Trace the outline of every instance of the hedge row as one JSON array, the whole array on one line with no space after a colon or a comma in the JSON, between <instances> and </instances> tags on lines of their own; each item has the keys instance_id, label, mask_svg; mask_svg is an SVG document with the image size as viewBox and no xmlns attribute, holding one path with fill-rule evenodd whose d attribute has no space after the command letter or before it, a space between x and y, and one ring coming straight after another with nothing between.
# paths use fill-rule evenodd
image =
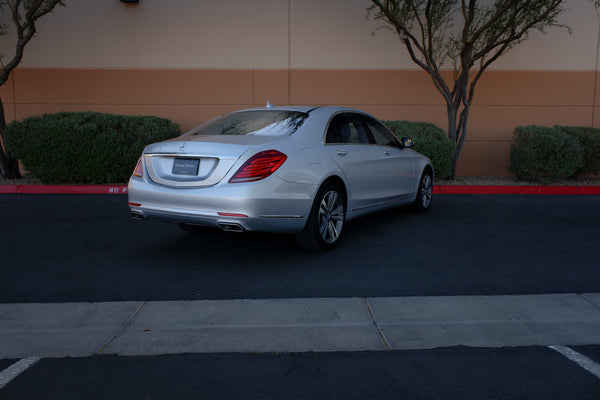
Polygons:
<instances>
[{"instance_id":1,"label":"hedge row","mask_svg":"<svg viewBox=\"0 0 600 400\"><path fill-rule=\"evenodd\" d=\"M583 166L575 172L575 176L588 175L595 175L600 174L600 129L587 127L576 127L556 126L560 129L578 141L582 148L582 152Z\"/></svg>"},{"instance_id":2,"label":"hedge row","mask_svg":"<svg viewBox=\"0 0 600 400\"><path fill-rule=\"evenodd\" d=\"M435 176L439 179L447 178L452 173L452 159L456 150L456 144L448 138L444 130L431 123L425 122L401 121L384 121L384 124L398 137L410 137L415 141L414 150L430 158L432 162Z\"/></svg>"},{"instance_id":3,"label":"hedge row","mask_svg":"<svg viewBox=\"0 0 600 400\"><path fill-rule=\"evenodd\" d=\"M600 130L595 128L557 126L553 127L533 126L517 127L514 132L511 149L509 170L514 173L520 179L547 184L563 179L567 179L589 174L594 175L600 173Z\"/></svg>"},{"instance_id":4,"label":"hedge row","mask_svg":"<svg viewBox=\"0 0 600 400\"><path fill-rule=\"evenodd\" d=\"M20 159L25 169L44 183L54 184L71 183L87 184L120 183L127 181L138 158L147 144L168 139L180 134L178 126L167 119L152 117L127 116L90 112L62 112L27 118L21 121L15 121L8 125L4 134L4 138L14 157ZM436 177L445 178L451 173L452 159L457 145L448 139L444 131L433 124L425 122L399 121L385 121L386 125L400 138L404 136L413 138L415 142L415 150L429 157L432 161Z\"/></svg>"},{"instance_id":5,"label":"hedge row","mask_svg":"<svg viewBox=\"0 0 600 400\"><path fill-rule=\"evenodd\" d=\"M164 118L117 115L91 112L62 112L28 118L10 123L2 135L13 156L21 160L25 168L44 183L56 184L67 183L94 184L127 182L139 155L147 144L172 138L180 134L178 125ZM600 174L600 129L558 126L553 127L524 126L515 128L511 150L509 170L520 179L548 184L555 181L588 174L595 175ZM452 159L456 150L456 144L450 140L442 129L431 123L407 121L383 121L397 137L412 137L415 143L414 149L431 159L436 176L441 179L448 177L452 169Z\"/></svg>"},{"instance_id":6,"label":"hedge row","mask_svg":"<svg viewBox=\"0 0 600 400\"><path fill-rule=\"evenodd\" d=\"M25 169L45 183L54 184L70 183L87 184L118 183L127 182L138 158L147 144L167 139L179 135L178 125L166 119L155 117L118 115L90 112L62 112L32 117L10 123L3 134L5 140L13 156L21 160Z\"/></svg>"}]
</instances>

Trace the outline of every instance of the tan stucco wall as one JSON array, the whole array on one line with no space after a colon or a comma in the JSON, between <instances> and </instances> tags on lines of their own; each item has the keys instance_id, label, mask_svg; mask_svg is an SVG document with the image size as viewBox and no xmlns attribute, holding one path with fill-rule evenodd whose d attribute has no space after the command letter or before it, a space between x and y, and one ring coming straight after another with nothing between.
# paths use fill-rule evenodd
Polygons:
<instances>
[{"instance_id":1,"label":"tan stucco wall","mask_svg":"<svg viewBox=\"0 0 600 400\"><path fill-rule=\"evenodd\" d=\"M370 0L241 0L219 1L177 0L141 0L134 6L114 0L66 0L67 8L60 7L39 22L38 36L28 45L22 67L70 68L180 69L416 69L396 36L390 30L379 30L375 35L371 35L381 24L365 17ZM528 41L522 43L494 64L493 69L512 70L595 70L598 51L598 16L589 0L568 0L560 22L573 28L572 35L565 29L554 29L545 34L534 32ZM12 37L0 38L0 47L6 55ZM8 13L1 13L0 20L7 23Z\"/></svg>"},{"instance_id":2,"label":"tan stucco wall","mask_svg":"<svg viewBox=\"0 0 600 400\"><path fill-rule=\"evenodd\" d=\"M150 114L168 117L181 124L184 130L226 111L264 104L267 99L276 104L336 104L357 107L384 119L405 119L430 121L446 128L445 107L427 75L411 62L397 37L391 31L381 30L372 35L380 23L365 18L369 0L267 0L216 2L203 2L195 0L142 0L136 5L127 5L116 0L67 0L67 8L59 8L40 22L37 36L28 46L21 66L0 90L9 119L62 110L92 110L131 114ZM570 0L561 22L574 28L572 35L565 29L555 29L544 35L537 32L494 64L480 82L471 114L468 137L459 166L459 174L507 174L508 154L514 126L526 124L600 125L597 70L600 19L589 1ZM10 49L12 36L0 37L0 49L3 54L12 54Z\"/></svg>"},{"instance_id":3,"label":"tan stucco wall","mask_svg":"<svg viewBox=\"0 0 600 400\"><path fill-rule=\"evenodd\" d=\"M158 115L178 121L184 131L221 113L242 108L264 105L267 99L275 104L347 105L367 111L382 119L402 119L431 121L442 127L446 124L445 107L439 95L428 82L428 75L419 71L360 70L133 70L80 69L18 69L9 83L0 90L0 95L5 103L7 116L15 120L32 115L63 110L93 110L113 113ZM459 174L476 175L481 174L506 175L511 137L515 126L528 124L551 125L555 124L600 126L598 90L594 91L595 73L591 71L490 71L481 81L477 95L477 103L472 107L468 136L459 165Z\"/></svg>"}]
</instances>

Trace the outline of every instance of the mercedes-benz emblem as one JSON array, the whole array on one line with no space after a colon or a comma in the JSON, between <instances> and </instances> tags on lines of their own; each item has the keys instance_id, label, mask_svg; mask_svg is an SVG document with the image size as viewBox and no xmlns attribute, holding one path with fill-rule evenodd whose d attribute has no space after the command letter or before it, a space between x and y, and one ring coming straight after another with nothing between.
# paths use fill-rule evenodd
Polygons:
<instances>
[{"instance_id":1,"label":"mercedes-benz emblem","mask_svg":"<svg viewBox=\"0 0 600 400\"><path fill-rule=\"evenodd\" d=\"M187 145L185 142L181 144L179 148L180 151L183 152L186 150Z\"/></svg>"}]
</instances>

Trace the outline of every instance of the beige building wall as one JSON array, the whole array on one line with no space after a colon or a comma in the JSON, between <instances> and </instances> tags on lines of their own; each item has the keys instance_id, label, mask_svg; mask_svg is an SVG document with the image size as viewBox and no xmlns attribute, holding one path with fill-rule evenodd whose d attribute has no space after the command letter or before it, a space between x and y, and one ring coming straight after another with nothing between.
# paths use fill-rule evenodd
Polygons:
<instances>
[{"instance_id":1,"label":"beige building wall","mask_svg":"<svg viewBox=\"0 0 600 400\"><path fill-rule=\"evenodd\" d=\"M426 73L418 70L410 60L397 37L389 30L377 30L379 23L365 18L369 0L265 0L217 2L203 2L195 0L140 0L136 6L113 0L71 0L40 22L37 36L28 46L21 66L0 90L8 119L20 119L31 115L62 110L91 110L130 114L149 114L167 117L179 123L186 130L223 112L264 104L267 99L276 104L348 105L365 110L383 119L405 119L431 121L446 129L445 106ZM459 165L459 174L506 174L513 127L524 124L600 126L598 78L599 18L589 1L570 0L561 22L574 28L572 35L565 29L555 29L545 34L537 32L494 64L480 82L472 109L468 135ZM9 34L0 41L1 52L10 56L13 38Z\"/></svg>"}]
</instances>

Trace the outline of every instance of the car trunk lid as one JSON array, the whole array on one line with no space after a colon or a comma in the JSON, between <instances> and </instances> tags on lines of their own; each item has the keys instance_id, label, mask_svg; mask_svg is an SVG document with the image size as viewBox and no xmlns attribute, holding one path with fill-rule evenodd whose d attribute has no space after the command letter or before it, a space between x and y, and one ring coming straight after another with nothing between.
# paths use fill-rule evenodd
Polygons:
<instances>
[{"instance_id":1,"label":"car trunk lid","mask_svg":"<svg viewBox=\"0 0 600 400\"><path fill-rule=\"evenodd\" d=\"M192 188L212 186L220 182L227 174L239 158L252 148L281 140L283 137L263 136L197 136L189 135L154 144L148 145L144 152L144 160L150 179L155 182L169 187Z\"/></svg>"}]
</instances>

